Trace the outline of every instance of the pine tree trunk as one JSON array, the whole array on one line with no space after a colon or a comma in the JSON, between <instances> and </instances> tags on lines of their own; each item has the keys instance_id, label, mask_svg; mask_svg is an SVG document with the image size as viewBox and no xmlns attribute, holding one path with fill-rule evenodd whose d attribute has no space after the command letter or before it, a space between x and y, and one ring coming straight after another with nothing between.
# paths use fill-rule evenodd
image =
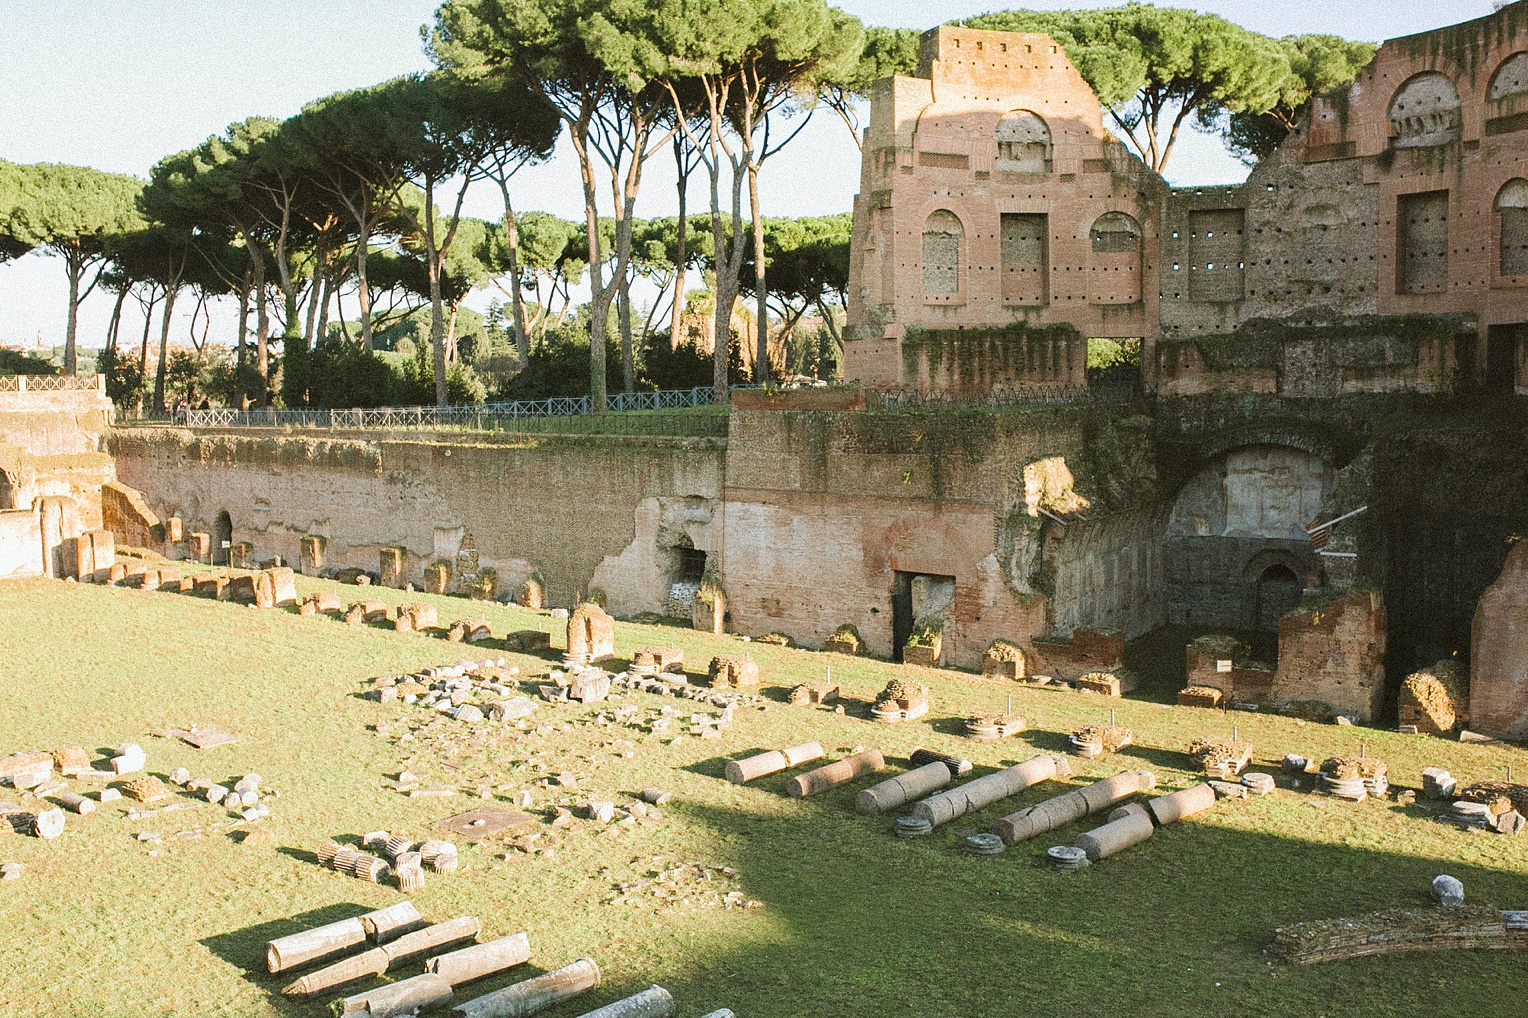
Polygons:
<instances>
[{"instance_id":1,"label":"pine tree trunk","mask_svg":"<svg viewBox=\"0 0 1528 1018\"><path fill-rule=\"evenodd\" d=\"M69 289L63 374L67 376L74 376L76 372L76 358L77 311L80 300L79 291L83 267L73 257L66 260Z\"/></svg>"},{"instance_id":2,"label":"pine tree trunk","mask_svg":"<svg viewBox=\"0 0 1528 1018\"><path fill-rule=\"evenodd\" d=\"M167 288L164 311L162 319L157 368L154 389L154 405L157 412L162 413L166 410L164 398L166 367L167 343L178 287L172 285Z\"/></svg>"},{"instance_id":3,"label":"pine tree trunk","mask_svg":"<svg viewBox=\"0 0 1528 1018\"><path fill-rule=\"evenodd\" d=\"M443 406L447 404L445 339L440 278L440 255L436 248L435 225L433 210L434 182L427 179L425 189L425 236L431 308L431 338L435 379L436 406Z\"/></svg>"}]
</instances>

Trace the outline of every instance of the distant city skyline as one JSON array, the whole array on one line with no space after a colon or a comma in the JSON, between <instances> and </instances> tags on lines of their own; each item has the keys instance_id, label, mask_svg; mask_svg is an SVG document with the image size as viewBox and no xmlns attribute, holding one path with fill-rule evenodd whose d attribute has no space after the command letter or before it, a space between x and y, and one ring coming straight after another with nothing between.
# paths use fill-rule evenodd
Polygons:
<instances>
[{"instance_id":1,"label":"distant city skyline","mask_svg":"<svg viewBox=\"0 0 1528 1018\"><path fill-rule=\"evenodd\" d=\"M67 5L8 5L9 65L3 98L7 114L0 122L0 158L22 163L59 161L145 177L155 162L251 115L289 117L314 98L429 68L418 29L432 18L437 0L329 0L321 4L274 0L257 5L211 4L182 0L74 0ZM1263 0L1207 0L1191 5L1271 36L1321 32L1374 41L1425 31L1491 13L1491 0L1467 0L1445 5L1409 0L1378 5L1352 0L1319 4ZM859 180L859 152L839 119L823 110L795 143L766 165L762 180L766 215L821 215L849 211ZM0 267L0 344L62 344L66 308L64 274L58 260L35 253ZM583 215L575 163L564 141L553 159L517 176L516 206L576 218ZM867 23L916 28L1004 8L1002 4L961 0L937 4L845 0L838 5ZM1176 185L1235 183L1247 169L1226 151L1218 138L1195 132L1181 141L1168 174ZM646 177L638 215L674 214L676 201L672 169L660 158ZM81 306L81 346L100 346L111 303L98 294ZM497 195L484 188L469 199L468 212L496 220L501 211ZM1024 6L1045 9L1118 6L1116 0L1041 0ZM231 340L232 318L225 307L214 317L214 339ZM185 343L185 328L177 325L171 338ZM693 193L690 207L700 208L702 195Z\"/></svg>"}]
</instances>

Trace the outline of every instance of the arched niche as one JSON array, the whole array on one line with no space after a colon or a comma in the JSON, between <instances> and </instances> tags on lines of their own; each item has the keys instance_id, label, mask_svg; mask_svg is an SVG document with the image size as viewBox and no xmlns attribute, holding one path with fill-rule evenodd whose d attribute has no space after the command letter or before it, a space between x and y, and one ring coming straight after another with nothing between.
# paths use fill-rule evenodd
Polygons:
<instances>
[{"instance_id":1,"label":"arched niche","mask_svg":"<svg viewBox=\"0 0 1528 1018\"><path fill-rule=\"evenodd\" d=\"M1125 212L1112 211L1102 215L1093 224L1090 231L1089 301L1093 303L1112 304L1134 304L1142 300L1141 231L1139 223Z\"/></svg>"},{"instance_id":2,"label":"arched niche","mask_svg":"<svg viewBox=\"0 0 1528 1018\"><path fill-rule=\"evenodd\" d=\"M1397 91L1390 104L1389 117L1392 127L1392 145L1396 148L1422 148L1442 145L1459 140L1461 128L1461 103L1458 91L1452 80L1439 72L1425 72L1410 79Z\"/></svg>"},{"instance_id":3,"label":"arched niche","mask_svg":"<svg viewBox=\"0 0 1528 1018\"><path fill-rule=\"evenodd\" d=\"M1052 138L1050 130L1044 119L1037 114L1027 110L1015 110L1004 114L998 123L995 136L997 145L996 168L1001 171L1035 173L1049 172L1052 155Z\"/></svg>"},{"instance_id":4,"label":"arched niche","mask_svg":"<svg viewBox=\"0 0 1528 1018\"><path fill-rule=\"evenodd\" d=\"M1499 274L1503 277L1528 277L1528 179L1516 178L1507 182L1498 192L1494 206L1498 221L1499 257Z\"/></svg>"},{"instance_id":5,"label":"arched niche","mask_svg":"<svg viewBox=\"0 0 1528 1018\"><path fill-rule=\"evenodd\" d=\"M1493 75L1487 93L1487 101L1498 102L1528 94L1528 52L1518 52L1505 59Z\"/></svg>"},{"instance_id":6,"label":"arched niche","mask_svg":"<svg viewBox=\"0 0 1528 1018\"><path fill-rule=\"evenodd\" d=\"M925 222L922 234L923 290L926 295L952 295L961 291L964 230L961 219L954 213L944 208L931 213Z\"/></svg>"}]
</instances>

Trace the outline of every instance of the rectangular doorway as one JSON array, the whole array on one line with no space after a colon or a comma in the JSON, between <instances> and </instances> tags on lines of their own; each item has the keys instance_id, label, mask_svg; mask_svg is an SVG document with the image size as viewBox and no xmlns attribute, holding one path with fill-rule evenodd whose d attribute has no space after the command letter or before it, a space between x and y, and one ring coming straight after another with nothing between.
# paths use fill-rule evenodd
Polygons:
<instances>
[{"instance_id":1,"label":"rectangular doorway","mask_svg":"<svg viewBox=\"0 0 1528 1018\"><path fill-rule=\"evenodd\" d=\"M1484 383L1487 391L1511 394L1515 391L1517 350L1524 327L1520 324L1490 325L1487 331L1486 365Z\"/></svg>"},{"instance_id":2,"label":"rectangular doorway","mask_svg":"<svg viewBox=\"0 0 1528 1018\"><path fill-rule=\"evenodd\" d=\"M903 662L903 649L912 631L920 613L936 609L942 611L953 604L955 576L918 573L898 570L894 572L892 599L892 617L893 637L892 660L898 663Z\"/></svg>"}]
</instances>

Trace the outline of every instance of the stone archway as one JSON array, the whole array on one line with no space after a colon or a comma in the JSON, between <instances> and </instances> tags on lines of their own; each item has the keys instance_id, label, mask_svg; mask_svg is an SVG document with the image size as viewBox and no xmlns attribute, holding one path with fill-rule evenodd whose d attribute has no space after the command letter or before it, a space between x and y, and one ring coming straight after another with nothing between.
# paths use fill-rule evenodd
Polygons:
<instances>
[{"instance_id":1,"label":"stone archway","mask_svg":"<svg viewBox=\"0 0 1528 1018\"><path fill-rule=\"evenodd\" d=\"M19 492L12 476L4 470L0 470L0 511L19 508L17 501Z\"/></svg>"},{"instance_id":2,"label":"stone archway","mask_svg":"<svg viewBox=\"0 0 1528 1018\"><path fill-rule=\"evenodd\" d=\"M1278 632L1280 618L1298 607L1303 587L1299 578L1289 566L1281 564L1273 564L1261 571L1256 582L1256 628L1261 631Z\"/></svg>"},{"instance_id":3,"label":"stone archway","mask_svg":"<svg viewBox=\"0 0 1528 1018\"><path fill-rule=\"evenodd\" d=\"M1227 448L1206 461L1176 494L1164 542L1165 590L1169 620L1177 625L1246 631L1276 631L1278 618L1297 606L1303 586L1301 577L1316 572L1316 557L1305 528L1326 506L1335 477L1328 460L1305 448L1264 442Z\"/></svg>"}]
</instances>

